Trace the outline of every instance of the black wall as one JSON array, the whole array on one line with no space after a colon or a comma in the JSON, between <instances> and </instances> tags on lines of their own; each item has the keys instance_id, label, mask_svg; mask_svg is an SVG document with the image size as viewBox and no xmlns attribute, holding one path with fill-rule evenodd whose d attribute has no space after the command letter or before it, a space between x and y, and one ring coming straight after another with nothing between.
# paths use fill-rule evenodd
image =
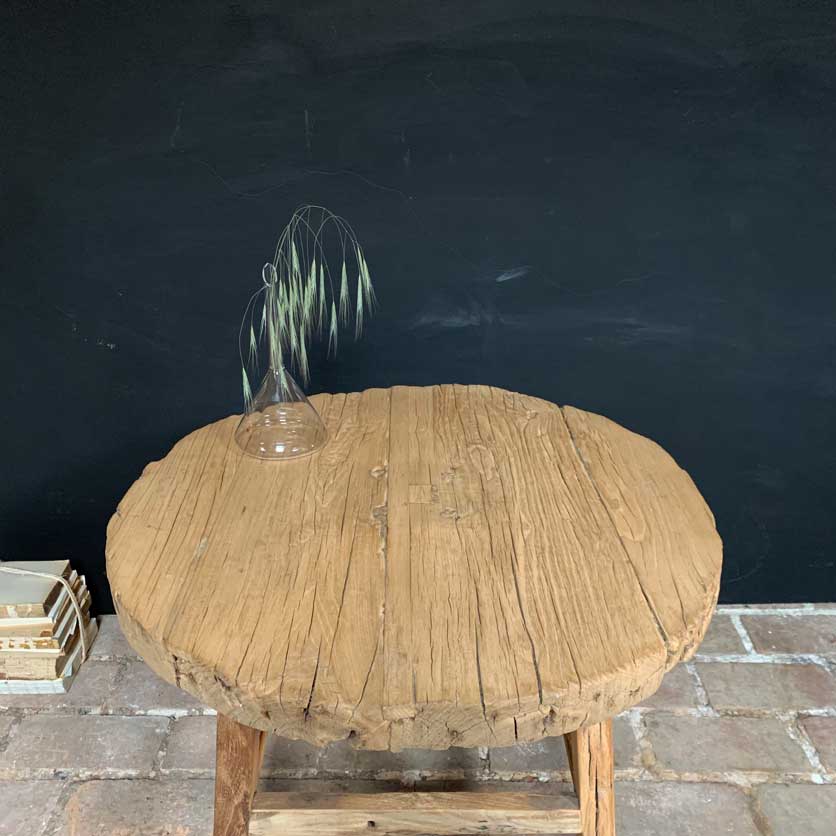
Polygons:
<instances>
[{"instance_id":1,"label":"black wall","mask_svg":"<svg viewBox=\"0 0 836 836\"><path fill-rule=\"evenodd\" d=\"M347 391L399 383L485 382L597 411L661 442L692 475L712 507L725 543L724 601L836 600L836 438L836 29L829 2L725 4L467 0L463 3L311 0L303 4L241 2L4 5L1 30L0 221L2 256L2 397L0 557L18 559L69 556L88 574L100 612L110 609L103 555L105 526L119 499L144 466L190 429L241 409L236 337L242 309L289 213L300 202L320 202L351 220L368 253L381 307L361 343L344 342L338 361L315 360L311 390Z\"/></svg>"}]
</instances>

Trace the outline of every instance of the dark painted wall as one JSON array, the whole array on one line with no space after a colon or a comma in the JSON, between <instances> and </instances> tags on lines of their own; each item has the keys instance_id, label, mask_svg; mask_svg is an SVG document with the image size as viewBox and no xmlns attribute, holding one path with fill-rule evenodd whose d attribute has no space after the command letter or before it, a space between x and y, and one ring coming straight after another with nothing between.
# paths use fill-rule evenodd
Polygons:
<instances>
[{"instance_id":1,"label":"dark painted wall","mask_svg":"<svg viewBox=\"0 0 836 836\"><path fill-rule=\"evenodd\" d=\"M121 496L144 465L196 426L240 409L236 338L241 310L293 206L318 201L349 218L366 246L382 307L362 343L345 344L337 362L315 361L313 391L452 381L490 383L597 411L659 441L690 471L713 508L726 546L724 601L836 600L836 445L836 150L836 30L829 3L706 4L509 2L313 2L289 10L287 3L194 3L4 6L1 39L2 403L0 556L19 558L70 556L89 575L100 611L110 607L103 571L104 526Z\"/></svg>"}]
</instances>

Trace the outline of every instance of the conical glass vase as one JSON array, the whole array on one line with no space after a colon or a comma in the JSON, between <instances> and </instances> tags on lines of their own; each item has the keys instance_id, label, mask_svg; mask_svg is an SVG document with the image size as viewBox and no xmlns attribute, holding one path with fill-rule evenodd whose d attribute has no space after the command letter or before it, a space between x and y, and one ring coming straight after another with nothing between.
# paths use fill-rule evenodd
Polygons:
<instances>
[{"instance_id":1,"label":"conical glass vase","mask_svg":"<svg viewBox=\"0 0 836 836\"><path fill-rule=\"evenodd\" d=\"M266 374L258 391L236 429L235 439L239 447L248 455L262 459L285 460L307 455L322 447L326 440L327 433L322 420L292 376L284 369L279 370L271 368Z\"/></svg>"}]
</instances>

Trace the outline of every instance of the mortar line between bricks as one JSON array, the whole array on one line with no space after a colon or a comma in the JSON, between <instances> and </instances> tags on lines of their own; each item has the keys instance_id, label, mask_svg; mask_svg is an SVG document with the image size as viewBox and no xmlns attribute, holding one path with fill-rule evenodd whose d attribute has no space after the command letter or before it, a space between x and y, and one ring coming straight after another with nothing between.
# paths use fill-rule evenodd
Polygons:
<instances>
[{"instance_id":1,"label":"mortar line between bricks","mask_svg":"<svg viewBox=\"0 0 836 836\"><path fill-rule=\"evenodd\" d=\"M758 793L752 789L748 789L745 793L751 817L756 829L761 836L774 836L774 832L770 822L761 807Z\"/></svg>"},{"instance_id":2,"label":"mortar line between bricks","mask_svg":"<svg viewBox=\"0 0 836 836\"><path fill-rule=\"evenodd\" d=\"M693 661L685 662L685 668L691 677L693 686L697 696L698 704L698 708L703 715L714 717L719 716L715 709L711 706L706 688Z\"/></svg>"},{"instance_id":3,"label":"mortar line between bricks","mask_svg":"<svg viewBox=\"0 0 836 836\"><path fill-rule=\"evenodd\" d=\"M535 780L541 783L564 783L573 784L568 768L561 770L556 770L549 772L541 772L533 770L526 773L509 771L490 772L478 776L474 779L479 783L516 783Z\"/></svg>"},{"instance_id":4,"label":"mortar line between bricks","mask_svg":"<svg viewBox=\"0 0 836 836\"><path fill-rule=\"evenodd\" d=\"M659 766L653 774L655 780L659 782L694 783L716 783L745 788L767 784L798 785L820 786L822 783L818 774L811 772L785 772L778 770L742 770L738 769L694 772L684 772Z\"/></svg>"},{"instance_id":5,"label":"mortar line between bricks","mask_svg":"<svg viewBox=\"0 0 836 836\"><path fill-rule=\"evenodd\" d=\"M784 718L789 736L801 747L814 770L822 777L820 783L832 783L827 776L827 771L822 763L818 752L815 746L799 722L799 712L787 712Z\"/></svg>"},{"instance_id":6,"label":"mortar line between bricks","mask_svg":"<svg viewBox=\"0 0 836 836\"><path fill-rule=\"evenodd\" d=\"M659 783L712 783L745 788L766 784L822 785L821 775L811 772L791 772L776 770L706 770L695 772L685 772L657 764L652 770L642 767L620 767L615 770L616 781ZM510 783L534 779L544 783L549 782L567 783L571 780L568 769L550 771L528 770L499 770L484 778L486 782L495 781ZM390 781L397 778L398 772L381 771L366 777L370 780ZM432 775L425 775L422 780L441 780ZM825 777L829 779L826 783L833 783L834 774L828 773ZM333 777L345 779L345 775L341 774Z\"/></svg>"},{"instance_id":7,"label":"mortar line between bricks","mask_svg":"<svg viewBox=\"0 0 836 836\"><path fill-rule=\"evenodd\" d=\"M113 714L110 705L110 701L112 698L112 693L116 691L123 682L127 672L129 660L125 659L118 660L117 669L112 684L111 691L105 695L98 713L105 715Z\"/></svg>"},{"instance_id":8,"label":"mortar line between bricks","mask_svg":"<svg viewBox=\"0 0 836 836\"><path fill-rule=\"evenodd\" d=\"M169 717L156 754L153 763L151 771L151 778L156 779L162 774L162 768L163 762L167 754L168 746L172 733L175 720L173 717Z\"/></svg>"},{"instance_id":9,"label":"mortar line between bricks","mask_svg":"<svg viewBox=\"0 0 836 836\"><path fill-rule=\"evenodd\" d=\"M163 717L175 719L180 719L186 717L215 716L216 712L197 708L149 708L147 709L139 709L127 712L123 711L112 716L137 717Z\"/></svg>"},{"instance_id":10,"label":"mortar line between bricks","mask_svg":"<svg viewBox=\"0 0 836 836\"><path fill-rule=\"evenodd\" d=\"M782 720L790 709L784 708L756 708L748 707L711 709L712 713L708 714L702 707L683 706L659 708L646 706L636 706L629 712L636 712L643 717L650 714L665 716L701 718L708 720L727 718L773 719ZM821 708L804 708L793 710L800 715L807 716L836 717L836 707L823 707Z\"/></svg>"},{"instance_id":11,"label":"mortar line between bricks","mask_svg":"<svg viewBox=\"0 0 836 836\"><path fill-rule=\"evenodd\" d=\"M88 661L95 662L131 662L142 661L140 657L121 654L92 654L88 657Z\"/></svg>"},{"instance_id":12,"label":"mortar line between bricks","mask_svg":"<svg viewBox=\"0 0 836 836\"><path fill-rule=\"evenodd\" d=\"M319 746L317 750L314 761L314 765L313 768L319 773L321 766L321 762L324 758L326 750L325 746ZM264 776L265 772L264 767L262 762L262 766L260 769L260 775Z\"/></svg>"},{"instance_id":13,"label":"mortar line between bricks","mask_svg":"<svg viewBox=\"0 0 836 836\"><path fill-rule=\"evenodd\" d=\"M822 785L821 776L812 772L790 772L778 770L706 770L695 772L685 772L658 765L652 770L641 767L617 767L614 773L617 781L660 783L672 782L679 783L712 783L745 788L767 784ZM571 780L568 769L550 771L530 770L499 770L482 779L477 777L470 779L487 782L494 781L509 783L535 779L541 782L567 783ZM399 773L391 771L379 771L369 775L364 779L389 781L396 779ZM827 783L836 783L836 774L826 773ZM421 780L445 780L428 774L423 776ZM346 779L344 774L336 773L332 779Z\"/></svg>"},{"instance_id":14,"label":"mortar line between bricks","mask_svg":"<svg viewBox=\"0 0 836 836\"><path fill-rule=\"evenodd\" d=\"M481 762L481 774L490 774L490 747L484 746L478 748L479 757Z\"/></svg>"},{"instance_id":15,"label":"mortar line between bricks","mask_svg":"<svg viewBox=\"0 0 836 836\"><path fill-rule=\"evenodd\" d=\"M21 715L21 719L32 716L60 716L75 717L98 716L132 718L133 717L172 718L177 719L185 717L210 716L216 716L217 711L205 707L191 708L146 708L109 710L101 707L32 705L20 708L0 710L0 717Z\"/></svg>"},{"instance_id":16,"label":"mortar line between bricks","mask_svg":"<svg viewBox=\"0 0 836 836\"><path fill-rule=\"evenodd\" d=\"M24 717L24 713L18 710L9 709L9 711L2 714L0 716L6 716L11 718L12 722L7 731L4 735L0 735L0 753L4 752L9 743L12 741Z\"/></svg>"},{"instance_id":17,"label":"mortar line between bricks","mask_svg":"<svg viewBox=\"0 0 836 836\"><path fill-rule=\"evenodd\" d=\"M81 783L70 779L63 784L59 792L54 806L42 831L42 836L57 836L65 818L66 807L76 788Z\"/></svg>"},{"instance_id":18,"label":"mortar line between bricks","mask_svg":"<svg viewBox=\"0 0 836 836\"><path fill-rule=\"evenodd\" d=\"M753 652L746 654L718 654L708 655L696 654L693 660L700 663L715 664L763 664L786 665L815 665L831 672L830 665L827 659L817 654L794 654L782 653L766 654Z\"/></svg>"},{"instance_id":19,"label":"mortar line between bricks","mask_svg":"<svg viewBox=\"0 0 836 836\"><path fill-rule=\"evenodd\" d=\"M836 717L836 707L830 706L832 707L814 708L804 708L798 710L799 715L822 717Z\"/></svg>"},{"instance_id":20,"label":"mortar line between bricks","mask_svg":"<svg viewBox=\"0 0 836 836\"><path fill-rule=\"evenodd\" d=\"M645 711L635 708L625 713L637 744L642 773L652 777L656 764L656 758L644 718Z\"/></svg>"},{"instance_id":21,"label":"mortar line between bricks","mask_svg":"<svg viewBox=\"0 0 836 836\"><path fill-rule=\"evenodd\" d=\"M753 643L749 634L742 622L740 615L736 614L730 615L730 620L736 631L748 655L756 653Z\"/></svg>"},{"instance_id":22,"label":"mortar line between bricks","mask_svg":"<svg viewBox=\"0 0 836 836\"><path fill-rule=\"evenodd\" d=\"M836 604L811 605L798 604L800 605L772 605L718 605L717 610L720 614L732 616L786 616L801 617L825 615L836 615Z\"/></svg>"},{"instance_id":23,"label":"mortar line between bricks","mask_svg":"<svg viewBox=\"0 0 836 836\"><path fill-rule=\"evenodd\" d=\"M17 781L31 781L68 780L76 781L103 780L120 780L149 779L153 777L149 770L142 769L84 768L21 767L23 768L0 768L0 780Z\"/></svg>"},{"instance_id":24,"label":"mortar line between bricks","mask_svg":"<svg viewBox=\"0 0 836 836\"><path fill-rule=\"evenodd\" d=\"M214 768L191 768L175 767L173 768L165 768L160 774L157 779L161 782L167 782L173 780L210 780L214 778ZM273 777L268 775L260 776L260 780L264 779L269 780Z\"/></svg>"}]
</instances>

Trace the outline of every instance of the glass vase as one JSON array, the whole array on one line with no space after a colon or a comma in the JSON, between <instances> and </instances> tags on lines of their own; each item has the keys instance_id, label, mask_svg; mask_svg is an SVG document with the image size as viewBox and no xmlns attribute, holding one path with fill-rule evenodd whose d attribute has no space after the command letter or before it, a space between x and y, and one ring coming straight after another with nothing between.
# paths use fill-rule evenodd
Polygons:
<instances>
[{"instance_id":1,"label":"glass vase","mask_svg":"<svg viewBox=\"0 0 836 836\"><path fill-rule=\"evenodd\" d=\"M322 420L292 376L283 368L271 368L265 375L261 385L236 429L235 438L238 445L246 454L261 459L286 460L311 454L323 446L328 435Z\"/></svg>"}]
</instances>

